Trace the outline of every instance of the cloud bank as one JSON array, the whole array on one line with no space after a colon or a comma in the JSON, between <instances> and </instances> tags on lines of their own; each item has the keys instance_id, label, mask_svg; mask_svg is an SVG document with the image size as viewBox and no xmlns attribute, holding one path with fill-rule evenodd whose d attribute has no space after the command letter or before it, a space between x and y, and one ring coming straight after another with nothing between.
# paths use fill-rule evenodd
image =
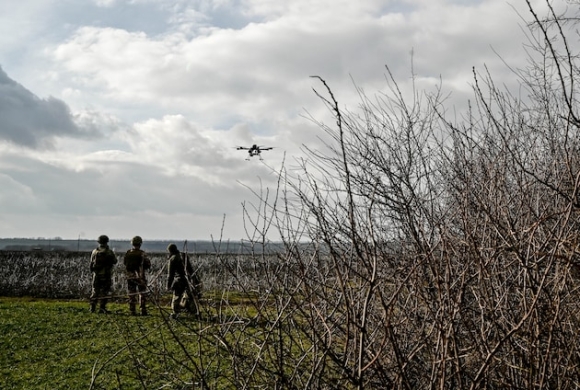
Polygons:
<instances>
[{"instance_id":1,"label":"cloud bank","mask_svg":"<svg viewBox=\"0 0 580 390\"><path fill-rule=\"evenodd\" d=\"M18 145L33 148L42 148L51 147L53 139L58 136L69 137L84 137L92 135L84 131L75 124L74 119L67 104L62 100L52 97L41 99L36 96L17 82L9 78L7 74L0 67L0 138Z\"/></svg>"}]
</instances>

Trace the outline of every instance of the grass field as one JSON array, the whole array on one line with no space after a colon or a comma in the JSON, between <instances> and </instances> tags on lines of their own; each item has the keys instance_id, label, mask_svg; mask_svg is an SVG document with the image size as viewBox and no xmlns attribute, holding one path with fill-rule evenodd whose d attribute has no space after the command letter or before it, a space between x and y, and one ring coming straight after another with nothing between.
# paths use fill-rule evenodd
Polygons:
<instances>
[{"instance_id":1,"label":"grass field","mask_svg":"<svg viewBox=\"0 0 580 390\"><path fill-rule=\"evenodd\" d=\"M128 326L137 322L146 327L153 322L150 318L132 318L121 313L124 307L118 304L112 304L111 309L120 314L105 315L89 314L86 303L79 301L52 301L21 298L1 298L0 303L0 347L2 351L0 363L0 372L3 389L57 389L90 388L94 364L110 357L111 352L122 349L126 343L117 336L117 323L121 315ZM103 381L111 383L111 379Z\"/></svg>"},{"instance_id":2,"label":"grass field","mask_svg":"<svg viewBox=\"0 0 580 390\"><path fill-rule=\"evenodd\" d=\"M211 321L198 321L185 315L177 321L167 322L167 312L162 308L155 308L149 317L129 317L126 304L116 303L108 304L112 314L89 314L86 302L75 300L40 300L29 298L0 298L0 363L1 389L122 389L155 388L180 389L202 388L201 383L211 388L233 388L224 382L227 372L218 350L206 343L211 340L214 327ZM188 352L183 351L179 342L187 344ZM202 357L199 351L207 352ZM184 376L192 381L183 381Z\"/></svg>"}]
</instances>

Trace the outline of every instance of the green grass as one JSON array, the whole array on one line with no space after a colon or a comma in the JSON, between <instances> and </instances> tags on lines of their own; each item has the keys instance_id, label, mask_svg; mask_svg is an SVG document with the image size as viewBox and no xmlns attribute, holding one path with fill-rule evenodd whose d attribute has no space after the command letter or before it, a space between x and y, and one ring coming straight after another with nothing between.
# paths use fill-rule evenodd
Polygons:
<instances>
[{"instance_id":1,"label":"green grass","mask_svg":"<svg viewBox=\"0 0 580 390\"><path fill-rule=\"evenodd\" d=\"M105 389L124 388L142 388L142 383L153 386L165 385L175 379L176 362L165 361L162 355L172 351L179 358L180 350L170 335L175 331L185 342L190 343L196 327L203 325L185 317L179 322L167 324L164 318L166 314L158 310L147 317L130 317L126 304L113 303L108 306L112 314L89 313L87 303L79 301L58 301L12 298L0 298L0 372L2 389L63 389L90 388L94 369L97 374L92 387ZM160 375L150 375L169 369L173 371L164 378ZM145 370L148 374L144 380Z\"/></svg>"},{"instance_id":2,"label":"green grass","mask_svg":"<svg viewBox=\"0 0 580 390\"><path fill-rule=\"evenodd\" d=\"M10 299L2 298L0 302L0 347L3 352L0 356L0 374L3 379L3 388L14 389L29 389L71 388L71 386L88 387L90 380L90 371L95 359L105 351L110 340L106 337L108 321L105 317L90 316L86 304L79 302L38 301L25 299Z\"/></svg>"},{"instance_id":3,"label":"green grass","mask_svg":"<svg viewBox=\"0 0 580 390\"><path fill-rule=\"evenodd\" d=\"M236 383L233 378L251 364L252 350L264 335L264 327L249 321L243 297L234 296L227 306L215 307L206 302L203 321L196 320L186 314L177 321L168 320L168 301L159 307L150 306L150 317L133 317L129 315L127 303L110 303L108 307L112 314L97 314L88 312L88 303L83 301L46 300L27 298L0 298L0 389L138 389L161 388L169 389L201 388L201 382L209 389L236 389ZM233 368L233 351L235 356L237 373ZM235 315L235 310L245 315Z\"/></svg>"}]
</instances>

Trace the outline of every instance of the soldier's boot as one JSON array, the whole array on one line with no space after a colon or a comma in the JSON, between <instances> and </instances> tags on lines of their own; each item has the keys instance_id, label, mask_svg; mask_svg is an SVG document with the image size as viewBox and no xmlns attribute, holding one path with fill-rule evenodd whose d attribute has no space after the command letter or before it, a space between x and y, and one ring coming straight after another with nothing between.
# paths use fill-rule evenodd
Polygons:
<instances>
[{"instance_id":1,"label":"soldier's boot","mask_svg":"<svg viewBox=\"0 0 580 390\"><path fill-rule=\"evenodd\" d=\"M140 299L140 303L139 301L141 314L143 316L147 316L148 313L147 312L146 301L144 296L141 296Z\"/></svg>"},{"instance_id":2,"label":"soldier's boot","mask_svg":"<svg viewBox=\"0 0 580 390\"><path fill-rule=\"evenodd\" d=\"M180 306L179 302L175 301L171 304L172 312L170 315L170 318L173 319L177 319L179 316L180 310Z\"/></svg>"},{"instance_id":3,"label":"soldier's boot","mask_svg":"<svg viewBox=\"0 0 580 390\"><path fill-rule=\"evenodd\" d=\"M89 309L91 313L94 313L96 310L96 302L91 302L90 305L90 309Z\"/></svg>"},{"instance_id":4,"label":"soldier's boot","mask_svg":"<svg viewBox=\"0 0 580 390\"><path fill-rule=\"evenodd\" d=\"M132 315L136 315L136 306L134 302L131 302L129 305L130 310L130 314Z\"/></svg>"},{"instance_id":5,"label":"soldier's boot","mask_svg":"<svg viewBox=\"0 0 580 390\"><path fill-rule=\"evenodd\" d=\"M195 299L193 300L192 300L190 305L189 310L192 315L195 319L201 319L201 315L197 301Z\"/></svg>"},{"instance_id":6,"label":"soldier's boot","mask_svg":"<svg viewBox=\"0 0 580 390\"><path fill-rule=\"evenodd\" d=\"M106 300L102 300L100 306L99 313L104 314L108 314L109 312L106 308L107 301Z\"/></svg>"}]
</instances>

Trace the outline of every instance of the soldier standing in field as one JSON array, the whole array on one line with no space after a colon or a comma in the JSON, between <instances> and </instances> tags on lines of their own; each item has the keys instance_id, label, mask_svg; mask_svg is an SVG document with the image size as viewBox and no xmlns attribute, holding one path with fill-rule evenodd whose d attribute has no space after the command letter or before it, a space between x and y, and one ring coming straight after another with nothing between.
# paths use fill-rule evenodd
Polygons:
<instances>
[{"instance_id":1,"label":"soldier standing in field","mask_svg":"<svg viewBox=\"0 0 580 390\"><path fill-rule=\"evenodd\" d=\"M117 261L115 253L108 247L109 238L105 235L98 236L98 247L92 251L90 259L90 270L93 274L92 279L92 293L90 297L90 311L95 312L98 300L100 302L99 313L108 313L106 306L112 285L112 270Z\"/></svg>"},{"instance_id":2,"label":"soldier standing in field","mask_svg":"<svg viewBox=\"0 0 580 390\"><path fill-rule=\"evenodd\" d=\"M199 297L199 281L194 273L193 268L187 256L182 256L176 245L172 243L167 248L169 259L169 263L167 288L173 292L171 307L172 311L171 318L176 319L182 310L187 310L199 318L199 309L197 301Z\"/></svg>"},{"instance_id":3,"label":"soldier standing in field","mask_svg":"<svg viewBox=\"0 0 580 390\"><path fill-rule=\"evenodd\" d=\"M136 236L131 239L132 248L125 253L124 260L129 298L129 307L131 315L137 315L136 310L137 294L139 297L139 302L140 312L142 316L147 315L146 302L146 292L147 288L146 271L151 267L151 263L145 252L140 249L143 241L140 236Z\"/></svg>"}]
</instances>

